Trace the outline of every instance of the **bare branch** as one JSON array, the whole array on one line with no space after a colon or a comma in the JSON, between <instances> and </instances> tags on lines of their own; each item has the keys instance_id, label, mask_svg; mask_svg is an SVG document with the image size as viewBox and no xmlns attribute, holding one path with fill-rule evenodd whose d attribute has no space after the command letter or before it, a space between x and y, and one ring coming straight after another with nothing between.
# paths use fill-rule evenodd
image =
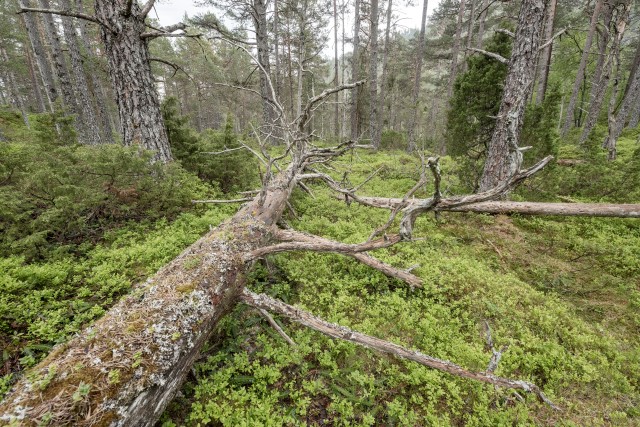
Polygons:
<instances>
[{"instance_id":1,"label":"bare branch","mask_svg":"<svg viewBox=\"0 0 640 427\"><path fill-rule=\"evenodd\" d=\"M500 29L496 29L495 32L504 34L512 38L515 38L515 33L514 33L511 31L504 28L498 28Z\"/></svg>"},{"instance_id":2,"label":"bare branch","mask_svg":"<svg viewBox=\"0 0 640 427\"><path fill-rule=\"evenodd\" d=\"M493 373L497 367L501 358L503 353L508 349L508 345L503 346L500 350L496 350L493 342L491 330L489 323L485 319L484 323L486 335L486 339L487 345L492 354L487 368L487 372Z\"/></svg>"},{"instance_id":3,"label":"bare branch","mask_svg":"<svg viewBox=\"0 0 640 427\"><path fill-rule=\"evenodd\" d=\"M221 151L213 152L199 152L198 154L218 155L236 151L246 149L246 147L242 146L240 147L238 147L229 149L225 147L225 149Z\"/></svg>"},{"instance_id":4,"label":"bare branch","mask_svg":"<svg viewBox=\"0 0 640 427\"><path fill-rule=\"evenodd\" d=\"M189 79L193 81L193 79L189 73L182 67L179 65L163 59L154 57L150 57L149 60L154 62L158 62L169 66L173 68L174 70L173 74L171 76L172 79L175 76L178 71L182 71Z\"/></svg>"},{"instance_id":5,"label":"bare branch","mask_svg":"<svg viewBox=\"0 0 640 427\"><path fill-rule=\"evenodd\" d=\"M73 17L96 23L108 29L113 33L113 30L107 23L103 22L98 18L94 16L78 12L67 10L41 9L42 8L25 8L20 9L17 14L29 12L40 13L44 13L57 15L64 16Z\"/></svg>"},{"instance_id":6,"label":"bare branch","mask_svg":"<svg viewBox=\"0 0 640 427\"><path fill-rule=\"evenodd\" d=\"M346 90L352 89L364 84L367 80L361 80L356 82L352 83L345 84L335 87L327 89L320 94L308 100L306 105L299 116L296 120L298 124L298 129L301 134L309 119L311 111L314 105L328 97L333 94Z\"/></svg>"},{"instance_id":7,"label":"bare branch","mask_svg":"<svg viewBox=\"0 0 640 427\"><path fill-rule=\"evenodd\" d=\"M509 60L500 55L499 54L480 49L474 48L468 48L467 50L483 54L494 59L495 59L504 64L508 64Z\"/></svg>"},{"instance_id":8,"label":"bare branch","mask_svg":"<svg viewBox=\"0 0 640 427\"><path fill-rule=\"evenodd\" d=\"M257 310L269 323L276 331L288 344L292 346L296 346L296 344L285 332L270 314L265 310L261 308L257 308Z\"/></svg>"},{"instance_id":9,"label":"bare branch","mask_svg":"<svg viewBox=\"0 0 640 427\"><path fill-rule=\"evenodd\" d=\"M289 305L263 294L256 294L245 288L242 292L241 300L249 305L281 314L296 322L336 339L342 339L383 353L390 354L399 358L413 361L425 366L445 372L459 377L466 378L511 389L520 389L534 394L541 400L546 403L554 409L559 410L544 394L540 388L533 383L496 376L490 372L477 372L471 371L449 361L435 358L393 343L355 331L346 327L330 323L302 309Z\"/></svg>"},{"instance_id":10,"label":"bare branch","mask_svg":"<svg viewBox=\"0 0 640 427\"><path fill-rule=\"evenodd\" d=\"M143 7L140 13L140 17L143 19L146 18L149 13L153 7L155 2L155 0L148 0L146 4Z\"/></svg>"},{"instance_id":11,"label":"bare branch","mask_svg":"<svg viewBox=\"0 0 640 427\"><path fill-rule=\"evenodd\" d=\"M554 35L547 41L538 48L538 51L542 51L543 50L547 47L552 44L555 39L560 36L566 32L567 32L567 28L565 28L561 30Z\"/></svg>"},{"instance_id":12,"label":"bare branch","mask_svg":"<svg viewBox=\"0 0 640 427\"><path fill-rule=\"evenodd\" d=\"M337 252L350 257L351 257L364 264L379 271L387 276L401 280L409 284L411 288L422 287L423 281L418 277L410 273L412 268L403 270L389 265L368 254L360 252L349 253L343 252ZM328 246L335 245L340 243L321 237L292 230L277 230L276 236L280 241L303 242L320 242Z\"/></svg>"},{"instance_id":13,"label":"bare branch","mask_svg":"<svg viewBox=\"0 0 640 427\"><path fill-rule=\"evenodd\" d=\"M238 203L245 202L253 200L253 198L242 198L238 199L221 199L215 200L217 199L205 200L192 200L191 202L194 204L217 204L234 203Z\"/></svg>"}]
</instances>

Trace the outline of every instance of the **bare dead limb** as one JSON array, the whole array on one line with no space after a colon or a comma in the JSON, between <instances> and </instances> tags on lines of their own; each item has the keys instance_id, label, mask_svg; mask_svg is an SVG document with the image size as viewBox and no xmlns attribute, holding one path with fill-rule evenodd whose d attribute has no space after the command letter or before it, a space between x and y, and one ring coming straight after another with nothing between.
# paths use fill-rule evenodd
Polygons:
<instances>
[{"instance_id":1,"label":"bare dead limb","mask_svg":"<svg viewBox=\"0 0 640 427\"><path fill-rule=\"evenodd\" d=\"M495 30L496 33L501 33L506 35L512 38L515 38L515 33L511 31L504 28L500 28Z\"/></svg>"},{"instance_id":2,"label":"bare dead limb","mask_svg":"<svg viewBox=\"0 0 640 427\"><path fill-rule=\"evenodd\" d=\"M417 276L411 274L412 268L403 270L389 265L370 255L360 252L336 252L351 257L364 264L379 271L387 276L401 280L410 285L411 288L422 287L423 281ZM340 243L322 237L296 231L288 229L289 230L276 230L275 237L282 241L297 242L321 243L328 247L334 246Z\"/></svg>"},{"instance_id":3,"label":"bare dead limb","mask_svg":"<svg viewBox=\"0 0 640 427\"><path fill-rule=\"evenodd\" d=\"M297 345L286 333L269 313L265 310L261 308L257 308L257 310L269 323L276 331L289 345L293 346Z\"/></svg>"},{"instance_id":4,"label":"bare dead limb","mask_svg":"<svg viewBox=\"0 0 640 427\"><path fill-rule=\"evenodd\" d=\"M509 60L504 57L496 53L490 52L485 50L474 48L468 48L467 50L474 52L480 53L497 60L502 63L504 64L508 64Z\"/></svg>"},{"instance_id":5,"label":"bare dead limb","mask_svg":"<svg viewBox=\"0 0 640 427\"><path fill-rule=\"evenodd\" d=\"M460 212L472 212L498 214L550 215L565 216L598 217L640 218L640 204L608 204L586 203L558 203L494 201L486 201L488 202L477 203L461 206L454 206L450 207L442 206L438 206L436 210L442 210Z\"/></svg>"},{"instance_id":6,"label":"bare dead limb","mask_svg":"<svg viewBox=\"0 0 640 427\"><path fill-rule=\"evenodd\" d=\"M485 320L484 322L486 337L487 346L492 353L492 355L488 364L487 372L493 373L497 367L501 358L503 353L508 349L508 345L503 346L499 351L495 349L494 342L493 342L491 329L489 323Z\"/></svg>"},{"instance_id":7,"label":"bare dead limb","mask_svg":"<svg viewBox=\"0 0 640 427\"><path fill-rule=\"evenodd\" d=\"M217 199L205 200L192 200L191 202L194 204L217 204L234 203L238 203L245 202L253 200L253 198L241 198L237 199L221 199L215 200Z\"/></svg>"},{"instance_id":8,"label":"bare dead limb","mask_svg":"<svg viewBox=\"0 0 640 427\"><path fill-rule=\"evenodd\" d=\"M17 12L18 14L23 13L29 12L40 13L44 13L57 15L64 16L73 17L91 22L96 23L104 27L113 33L115 31L106 23L101 20L95 16L73 11L69 10L57 10L51 9L33 8L27 7L29 8L22 8Z\"/></svg>"},{"instance_id":9,"label":"bare dead limb","mask_svg":"<svg viewBox=\"0 0 640 427\"><path fill-rule=\"evenodd\" d=\"M532 383L521 380L515 380L497 376L490 372L478 372L470 371L458 365L446 360L438 359L393 343L355 331L349 328L328 322L321 318L299 308L289 305L263 294L256 294L244 288L241 295L241 300L251 306L267 310L281 314L296 322L336 339L346 340L370 349L389 354L399 358L413 361L425 366L457 376L511 389L520 389L534 394L542 401L546 403L554 409L561 409L548 399L539 387Z\"/></svg>"},{"instance_id":10,"label":"bare dead limb","mask_svg":"<svg viewBox=\"0 0 640 427\"><path fill-rule=\"evenodd\" d=\"M238 147L229 149L225 147L225 149L220 151L214 152L200 152L197 154L201 154L216 155L225 154L231 152L247 149L243 146L240 147Z\"/></svg>"},{"instance_id":11,"label":"bare dead limb","mask_svg":"<svg viewBox=\"0 0 640 427\"><path fill-rule=\"evenodd\" d=\"M552 44L555 39L560 36L566 32L567 32L567 28L565 28L559 31L555 34L547 41L538 48L539 51L541 51L545 49L547 47Z\"/></svg>"},{"instance_id":12,"label":"bare dead limb","mask_svg":"<svg viewBox=\"0 0 640 427\"><path fill-rule=\"evenodd\" d=\"M140 15L143 19L147 16L153 7L155 3L155 0L148 0L147 2L142 8Z\"/></svg>"}]
</instances>

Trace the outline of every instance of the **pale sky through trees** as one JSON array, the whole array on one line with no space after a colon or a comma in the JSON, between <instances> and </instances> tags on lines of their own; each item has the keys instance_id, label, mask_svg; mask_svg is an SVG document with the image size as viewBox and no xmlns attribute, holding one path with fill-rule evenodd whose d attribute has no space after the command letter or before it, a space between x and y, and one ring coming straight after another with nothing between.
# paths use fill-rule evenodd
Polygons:
<instances>
[{"instance_id":1,"label":"pale sky through trees","mask_svg":"<svg viewBox=\"0 0 640 427\"><path fill-rule=\"evenodd\" d=\"M181 20L186 12L190 17L213 9L210 7L197 7L193 1L175 0L164 0L156 3L155 10L150 16L159 19L160 23L164 25L171 25ZM394 5L395 15L402 19L397 22L399 27L419 29L420 25L422 8L422 1L414 1L414 6L404 6L404 3L398 7ZM440 0L430 0L428 7L428 14L431 15L438 4ZM381 19L384 15L384 11L381 11ZM351 29L352 28L348 28L348 33Z\"/></svg>"}]
</instances>

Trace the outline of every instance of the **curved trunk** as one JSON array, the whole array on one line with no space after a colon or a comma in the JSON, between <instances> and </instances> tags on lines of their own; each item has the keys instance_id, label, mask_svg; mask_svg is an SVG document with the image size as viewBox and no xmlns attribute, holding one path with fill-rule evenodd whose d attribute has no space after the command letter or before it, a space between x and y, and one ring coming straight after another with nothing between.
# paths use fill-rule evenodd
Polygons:
<instances>
[{"instance_id":1,"label":"curved trunk","mask_svg":"<svg viewBox=\"0 0 640 427\"><path fill-rule=\"evenodd\" d=\"M536 60L545 13L545 9L549 0L524 0L521 6L512 54L509 63L509 71L505 82L503 96L492 139L489 145L487 157L480 183L480 192L487 191L508 180L510 176L518 172L521 165L522 155L518 147L519 138L522 127L526 104L532 87L535 71Z\"/></svg>"},{"instance_id":2,"label":"curved trunk","mask_svg":"<svg viewBox=\"0 0 640 427\"><path fill-rule=\"evenodd\" d=\"M144 19L141 15L138 3L132 1L132 12L128 15L123 12L127 2L122 0L115 2L104 0L98 0L95 4L95 12L97 17L108 24L111 29L101 26L100 32L109 66L109 70L118 105L123 141L125 145L139 145L144 148L155 152L154 160L165 162L171 161L172 157L167 134L163 121L157 94L150 67L147 39L142 37L145 28Z\"/></svg>"}]
</instances>

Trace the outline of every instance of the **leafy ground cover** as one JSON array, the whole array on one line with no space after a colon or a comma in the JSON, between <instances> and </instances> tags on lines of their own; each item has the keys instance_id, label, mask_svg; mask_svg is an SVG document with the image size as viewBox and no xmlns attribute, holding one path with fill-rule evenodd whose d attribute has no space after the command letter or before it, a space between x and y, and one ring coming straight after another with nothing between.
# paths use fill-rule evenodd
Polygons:
<instances>
[{"instance_id":1,"label":"leafy ground cover","mask_svg":"<svg viewBox=\"0 0 640 427\"><path fill-rule=\"evenodd\" d=\"M411 267L425 282L424 288L415 290L341 256L305 253L277 255L256 266L250 286L336 322L453 361L472 370L485 370L490 356L484 324L489 324L497 347L508 346L496 374L536 382L564 411L556 412L527 396L461 379L334 340L278 318L297 345L290 348L254 310L240 305L224 320L178 396L162 418L163 425L337 425L477 425L589 425L634 426L640 421L640 225L636 220L501 216L452 213L418 219L414 241L376 252L376 256L398 267ZM0 396L6 392L20 370L39 361L51 348L100 316L111 304L205 232L235 212L236 206L221 205L204 208L185 208L180 200L171 202L172 216L127 217L131 210L123 210L116 225L107 217L89 241L62 245L45 233L43 243L26 244L39 229L4 237L0 262ZM4 168L1 189L16 200L33 182L60 192L48 205L29 201L43 231L65 226L64 216L84 217L91 202L79 196L88 188L104 188L99 180L80 185L79 165L93 157L82 149L48 141L43 136L40 143L54 148L41 162L42 180L29 173L28 162L39 157L24 146L2 145L7 155L0 166L15 165L18 176ZM570 168L552 168L513 196L529 200L638 201L635 135L630 133L620 141L620 159L612 164L600 160L601 153L560 146L561 157L589 158L589 163ZM316 198L297 193L292 201L298 217L285 218L293 227L347 242L360 242L387 219L386 212L345 204L318 184L312 187ZM362 188L363 195L399 196L414 185L420 163L403 152L356 153L343 159L337 179L359 183L379 167L380 173ZM446 190L453 193L461 191L456 160L443 158ZM206 192L181 170L170 175L185 181L183 199ZM107 153L96 162L101 172L121 154ZM3 208L5 228L27 220L27 215L8 216ZM66 159L67 176L54 167L57 159ZM107 195L94 202L123 208ZM145 183L159 175L153 173L142 176ZM47 251L33 251L46 242ZM429 187L416 196L429 195ZM51 184L58 178L64 185Z\"/></svg>"}]
</instances>

